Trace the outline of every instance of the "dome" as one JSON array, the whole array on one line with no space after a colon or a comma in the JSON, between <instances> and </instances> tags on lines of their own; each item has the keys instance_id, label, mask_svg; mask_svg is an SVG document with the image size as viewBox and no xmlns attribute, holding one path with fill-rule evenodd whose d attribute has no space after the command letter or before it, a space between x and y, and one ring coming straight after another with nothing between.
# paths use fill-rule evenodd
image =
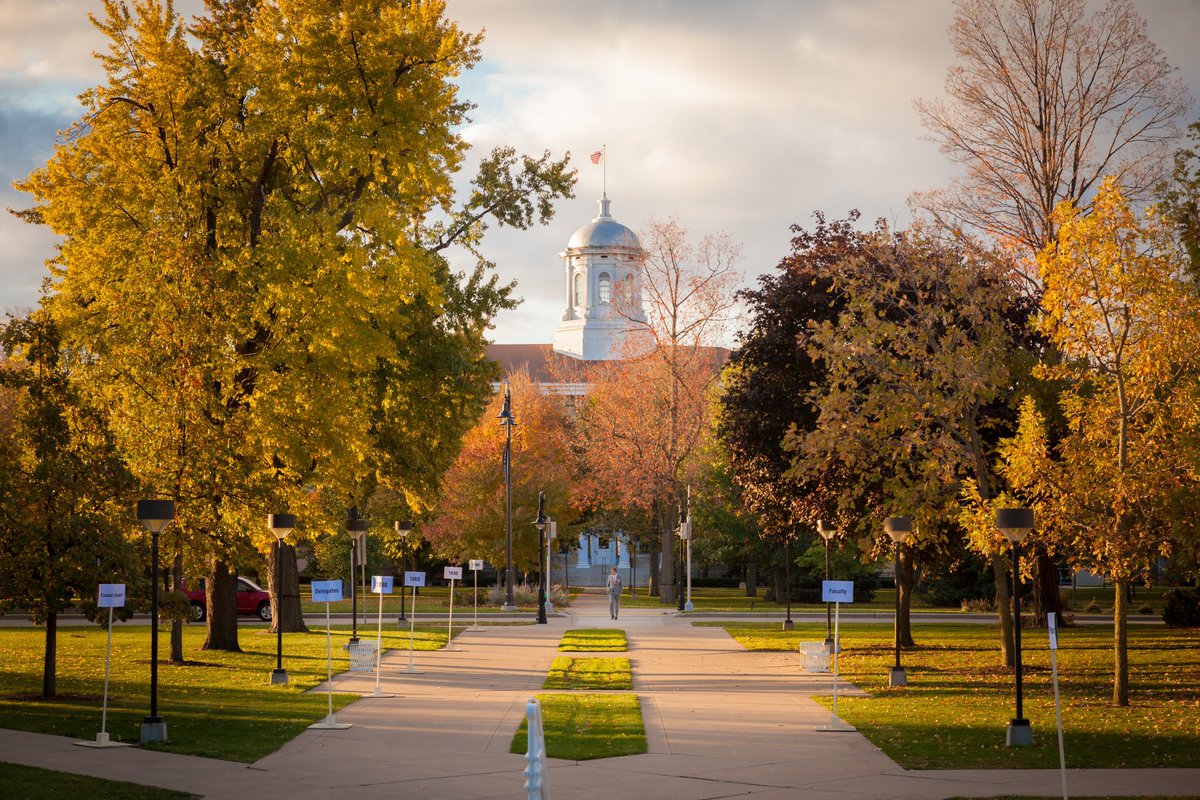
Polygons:
<instances>
[{"instance_id":1,"label":"dome","mask_svg":"<svg viewBox=\"0 0 1200 800\"><path fill-rule=\"evenodd\" d=\"M596 247L610 248L619 247L641 250L641 245L635 233L627 227L615 221L609 212L609 199L605 197L599 201L601 208L600 215L591 222L579 228L571 237L567 245L568 249Z\"/></svg>"}]
</instances>

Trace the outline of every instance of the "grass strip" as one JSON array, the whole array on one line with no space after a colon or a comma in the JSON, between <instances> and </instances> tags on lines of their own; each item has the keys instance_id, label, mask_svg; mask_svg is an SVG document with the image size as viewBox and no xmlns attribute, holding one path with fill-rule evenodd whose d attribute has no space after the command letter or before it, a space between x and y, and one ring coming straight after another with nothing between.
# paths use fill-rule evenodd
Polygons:
<instances>
[{"instance_id":1,"label":"grass strip","mask_svg":"<svg viewBox=\"0 0 1200 800\"><path fill-rule=\"evenodd\" d=\"M646 753L648 749L638 696L633 694L541 694L536 696L541 705L547 755L552 758L578 761ZM510 752L521 755L527 752L527 721L522 721L512 741Z\"/></svg>"},{"instance_id":2,"label":"grass strip","mask_svg":"<svg viewBox=\"0 0 1200 800\"><path fill-rule=\"evenodd\" d=\"M159 665L159 711L167 723L170 742L151 746L165 751L250 763L274 751L326 714L327 695L307 692L326 678L326 640L324 628L312 628L309 633L288 633L283 636L283 662L290 678L288 687L269 687L269 674L275 665L276 637L262 628L242 628L239 638L243 653L200 650L205 635L203 625L184 626L184 664L174 665L162 660ZM30 628L0 630L0 718L6 728L92 740L99 729L104 675L105 633L101 627L74 627L58 629L58 700L40 701L43 629ZM149 710L150 626L121 626L114 629L108 720L108 730L114 740L137 743L142 719ZM332 627L333 672L337 674L348 669L347 644L350 626ZM413 642L415 650L436 650L446 644L446 627L417 628ZM408 627L383 632L383 648L408 650ZM335 711L355 700L358 695L334 694ZM166 626L160 632L160 657L165 654ZM373 641L374 629L360 631Z\"/></svg>"},{"instance_id":3,"label":"grass strip","mask_svg":"<svg viewBox=\"0 0 1200 800\"><path fill-rule=\"evenodd\" d=\"M553 662L543 688L555 690L632 690L632 676L629 658L588 658L558 657Z\"/></svg>"},{"instance_id":4,"label":"grass strip","mask_svg":"<svg viewBox=\"0 0 1200 800\"><path fill-rule=\"evenodd\" d=\"M841 626L842 652L839 668L843 678L869 693L870 697L840 697L839 715L866 735L874 744L907 769L1005 769L1058 768L1058 758L1052 678L1045 630L1029 629L1022 635L1024 711L1034 731L1034 746L1009 748L1004 745L1004 728L1015 711L1013 672L999 664L999 631L995 625L945 624L913 624L913 635L919 647L901 652L908 678L907 689L888 689L887 678L894 655L892 624L856 623ZM1112 706L1113 630L1111 625L1085 625L1061 629L1058 660L1067 764L1069 768L1198 768L1200 760L1200 630L1129 626L1130 707ZM750 650L794 650L800 640L823 640L825 625L802 624L789 633L769 624L718 624ZM830 697L816 699L829 708Z\"/></svg>"},{"instance_id":5,"label":"grass strip","mask_svg":"<svg viewBox=\"0 0 1200 800\"><path fill-rule=\"evenodd\" d=\"M4 797L16 800L34 799L43 800L77 800L82 797L91 800L193 800L196 796L177 791L56 771L4 762L0 762L0 786L4 786Z\"/></svg>"},{"instance_id":6,"label":"grass strip","mask_svg":"<svg viewBox=\"0 0 1200 800\"><path fill-rule=\"evenodd\" d=\"M558 647L559 652L624 652L629 648L624 630L618 629L599 629L572 629L565 632Z\"/></svg>"}]
</instances>

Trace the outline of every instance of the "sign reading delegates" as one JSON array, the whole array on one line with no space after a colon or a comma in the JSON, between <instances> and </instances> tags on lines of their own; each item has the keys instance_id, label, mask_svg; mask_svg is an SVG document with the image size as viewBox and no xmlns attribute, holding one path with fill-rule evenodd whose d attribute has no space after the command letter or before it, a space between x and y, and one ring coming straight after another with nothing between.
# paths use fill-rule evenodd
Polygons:
<instances>
[{"instance_id":1,"label":"sign reading delegates","mask_svg":"<svg viewBox=\"0 0 1200 800\"><path fill-rule=\"evenodd\" d=\"M451 580L461 580L463 571L461 566L446 566L444 569L444 579Z\"/></svg>"},{"instance_id":2,"label":"sign reading delegates","mask_svg":"<svg viewBox=\"0 0 1200 800\"><path fill-rule=\"evenodd\" d=\"M328 581L313 581L311 585L312 597L313 602L329 603L343 600L342 580L330 580Z\"/></svg>"},{"instance_id":3,"label":"sign reading delegates","mask_svg":"<svg viewBox=\"0 0 1200 800\"><path fill-rule=\"evenodd\" d=\"M425 587L426 574L422 571L406 571L404 574L404 585L410 587Z\"/></svg>"},{"instance_id":4,"label":"sign reading delegates","mask_svg":"<svg viewBox=\"0 0 1200 800\"><path fill-rule=\"evenodd\" d=\"M117 608L124 607L125 603L126 588L125 584L100 584L97 597L97 606L100 608Z\"/></svg>"},{"instance_id":5,"label":"sign reading delegates","mask_svg":"<svg viewBox=\"0 0 1200 800\"><path fill-rule=\"evenodd\" d=\"M378 576L372 576L372 584L371 589L372 593L385 594L391 594L393 591L393 576Z\"/></svg>"},{"instance_id":6,"label":"sign reading delegates","mask_svg":"<svg viewBox=\"0 0 1200 800\"><path fill-rule=\"evenodd\" d=\"M853 603L854 587L853 581L822 581L822 602L845 603Z\"/></svg>"},{"instance_id":7,"label":"sign reading delegates","mask_svg":"<svg viewBox=\"0 0 1200 800\"><path fill-rule=\"evenodd\" d=\"M473 560L475 559L469 561L469 569L476 572L483 570L484 566L483 560Z\"/></svg>"}]
</instances>

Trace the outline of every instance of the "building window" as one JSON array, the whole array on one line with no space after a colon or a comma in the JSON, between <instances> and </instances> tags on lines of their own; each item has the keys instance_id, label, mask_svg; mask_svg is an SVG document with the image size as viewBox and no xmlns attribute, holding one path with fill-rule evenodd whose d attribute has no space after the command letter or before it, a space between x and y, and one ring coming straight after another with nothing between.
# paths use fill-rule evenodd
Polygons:
<instances>
[{"instance_id":1,"label":"building window","mask_svg":"<svg viewBox=\"0 0 1200 800\"><path fill-rule=\"evenodd\" d=\"M598 302L605 305L611 301L611 280L608 272L601 272L598 277Z\"/></svg>"},{"instance_id":2,"label":"building window","mask_svg":"<svg viewBox=\"0 0 1200 800\"><path fill-rule=\"evenodd\" d=\"M634 278L633 273L628 273L625 277L622 288L623 299L627 302L631 302L633 299Z\"/></svg>"},{"instance_id":3,"label":"building window","mask_svg":"<svg viewBox=\"0 0 1200 800\"><path fill-rule=\"evenodd\" d=\"M584 278L582 273L577 272L574 277L574 295L573 304L577 306L583 305Z\"/></svg>"}]
</instances>

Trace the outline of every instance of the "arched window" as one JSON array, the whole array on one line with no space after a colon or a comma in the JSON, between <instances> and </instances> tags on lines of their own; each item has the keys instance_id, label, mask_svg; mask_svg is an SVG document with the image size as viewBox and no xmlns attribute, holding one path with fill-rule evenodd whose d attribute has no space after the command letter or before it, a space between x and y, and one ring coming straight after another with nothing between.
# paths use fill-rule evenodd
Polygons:
<instances>
[{"instance_id":1,"label":"arched window","mask_svg":"<svg viewBox=\"0 0 1200 800\"><path fill-rule=\"evenodd\" d=\"M573 304L577 306L583 305L584 283L584 277L582 273L577 272L574 277L574 281Z\"/></svg>"},{"instance_id":2,"label":"arched window","mask_svg":"<svg viewBox=\"0 0 1200 800\"><path fill-rule=\"evenodd\" d=\"M633 297L634 279L633 273L627 273L623 282L622 290L623 294L623 299L627 302L632 301Z\"/></svg>"},{"instance_id":3,"label":"arched window","mask_svg":"<svg viewBox=\"0 0 1200 800\"><path fill-rule=\"evenodd\" d=\"M611 301L611 280L610 275L606 272L601 272L598 277L598 302L605 305Z\"/></svg>"}]
</instances>

